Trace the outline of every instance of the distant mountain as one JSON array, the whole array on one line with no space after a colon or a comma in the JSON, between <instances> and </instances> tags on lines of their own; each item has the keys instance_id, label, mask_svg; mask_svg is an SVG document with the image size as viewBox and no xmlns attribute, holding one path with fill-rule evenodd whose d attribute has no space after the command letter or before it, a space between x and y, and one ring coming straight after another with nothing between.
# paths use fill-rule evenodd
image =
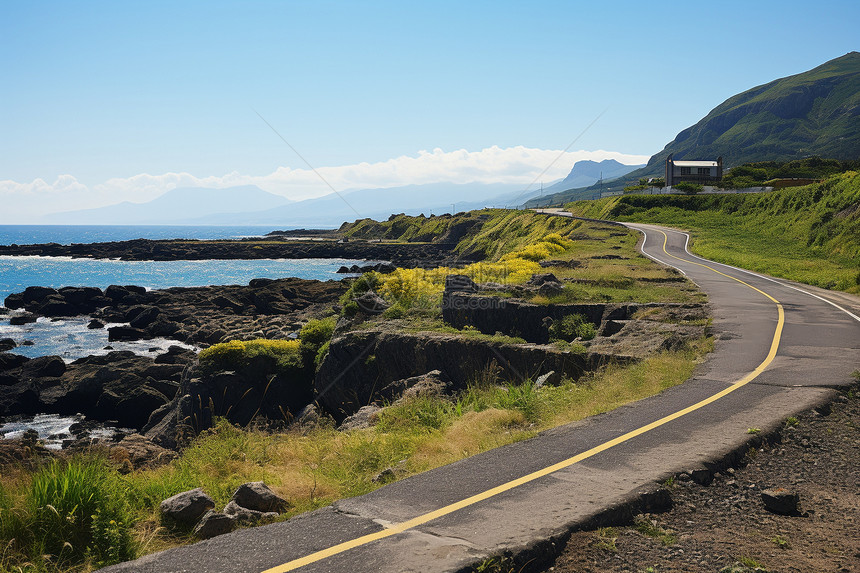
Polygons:
<instances>
[{"instance_id":1,"label":"distant mountain","mask_svg":"<svg viewBox=\"0 0 860 573\"><path fill-rule=\"evenodd\" d=\"M619 179L604 190L619 190L642 177L663 176L666 157L673 153L676 159L707 159L722 156L726 167L761 161L787 161L813 155L838 159L860 159L860 52L851 52L806 72L776 80L733 96L715 108L696 124L682 131L661 151L650 158L646 166ZM583 198L591 198L597 190L592 186L555 194L542 200L556 203Z\"/></svg>"},{"instance_id":2,"label":"distant mountain","mask_svg":"<svg viewBox=\"0 0 860 573\"><path fill-rule=\"evenodd\" d=\"M544 193L562 191L575 188L591 186L601 180L608 181L625 175L645 165L626 165L612 159L608 159L598 162L587 160L577 161L568 175L563 180L543 189Z\"/></svg>"},{"instance_id":3,"label":"distant mountain","mask_svg":"<svg viewBox=\"0 0 860 573\"><path fill-rule=\"evenodd\" d=\"M385 188L354 190L307 200L256 212L236 214L228 213L213 214L195 219L192 224L222 225L226 224L333 227L358 218L386 218L393 213L424 214L469 210L489 206L515 206L538 192L523 193L521 185L472 183L468 184L434 183Z\"/></svg>"},{"instance_id":4,"label":"distant mountain","mask_svg":"<svg viewBox=\"0 0 860 573\"><path fill-rule=\"evenodd\" d=\"M267 192L255 186L238 186L227 188L216 189L210 188L178 188L167 192L152 201L141 203L124 202L114 205L98 208L49 214L42 221L51 224L141 225L154 224L192 224L193 220L219 213L230 213L229 217L242 218L236 216L246 212L252 212L284 206L292 202L287 198ZM244 224L240 221L233 223L230 218L228 224Z\"/></svg>"}]
</instances>

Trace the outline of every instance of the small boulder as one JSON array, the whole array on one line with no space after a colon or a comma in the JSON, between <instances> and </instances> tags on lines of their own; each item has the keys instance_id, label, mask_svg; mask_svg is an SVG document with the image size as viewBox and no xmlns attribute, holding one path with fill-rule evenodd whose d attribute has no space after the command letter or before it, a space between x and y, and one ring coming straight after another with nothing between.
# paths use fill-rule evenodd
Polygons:
<instances>
[{"instance_id":1,"label":"small boulder","mask_svg":"<svg viewBox=\"0 0 860 573\"><path fill-rule=\"evenodd\" d=\"M457 292L470 293L477 293L479 289L475 282L469 277L465 275L456 274L446 275L444 292L447 293Z\"/></svg>"},{"instance_id":2,"label":"small boulder","mask_svg":"<svg viewBox=\"0 0 860 573\"><path fill-rule=\"evenodd\" d=\"M0 352L1 352L13 349L17 347L17 343L13 339L9 338L0 339Z\"/></svg>"},{"instance_id":3,"label":"small boulder","mask_svg":"<svg viewBox=\"0 0 860 573\"><path fill-rule=\"evenodd\" d=\"M97 319L93 319L88 323L87 328L90 329L100 329L104 328L105 324Z\"/></svg>"},{"instance_id":4,"label":"small boulder","mask_svg":"<svg viewBox=\"0 0 860 573\"><path fill-rule=\"evenodd\" d=\"M0 353L0 372L10 370L16 368L29 361L29 358L21 355L2 352L4 353Z\"/></svg>"},{"instance_id":5,"label":"small boulder","mask_svg":"<svg viewBox=\"0 0 860 573\"><path fill-rule=\"evenodd\" d=\"M533 274L531 278L527 284L534 286L541 286L547 283L556 283L561 284L561 282L554 274L550 273L542 273L538 274Z\"/></svg>"},{"instance_id":6,"label":"small boulder","mask_svg":"<svg viewBox=\"0 0 860 573\"><path fill-rule=\"evenodd\" d=\"M279 512L263 512L250 509L243 507L231 500L224 509L223 513L233 517L237 522L245 524L257 523L262 520L277 518Z\"/></svg>"},{"instance_id":7,"label":"small boulder","mask_svg":"<svg viewBox=\"0 0 860 573\"><path fill-rule=\"evenodd\" d=\"M52 377L56 378L61 376L65 373L67 368L65 362L59 356L42 356L30 360L24 365L23 369L26 376L35 378Z\"/></svg>"},{"instance_id":8,"label":"small boulder","mask_svg":"<svg viewBox=\"0 0 860 573\"><path fill-rule=\"evenodd\" d=\"M315 403L310 403L301 409L296 416L296 422L301 425L316 425L320 420L320 413L318 408Z\"/></svg>"},{"instance_id":9,"label":"small boulder","mask_svg":"<svg viewBox=\"0 0 860 573\"><path fill-rule=\"evenodd\" d=\"M371 291L369 291L354 299L361 311L367 314L380 314L391 306L388 303L378 295Z\"/></svg>"},{"instance_id":10,"label":"small boulder","mask_svg":"<svg viewBox=\"0 0 860 573\"><path fill-rule=\"evenodd\" d=\"M194 535L201 539L209 539L216 536L231 532L236 526L236 521L232 516L209 510L202 518L199 523L194 527Z\"/></svg>"},{"instance_id":11,"label":"small boulder","mask_svg":"<svg viewBox=\"0 0 860 573\"><path fill-rule=\"evenodd\" d=\"M133 315L133 318L129 318L129 323L132 328L143 329L153 323L160 314L160 310L158 307L150 306L142 306L140 307L135 307L129 311L129 315Z\"/></svg>"},{"instance_id":12,"label":"small boulder","mask_svg":"<svg viewBox=\"0 0 860 573\"><path fill-rule=\"evenodd\" d=\"M108 328L108 340L112 342L115 341L135 341L151 337L147 332L141 329L137 328L122 326Z\"/></svg>"},{"instance_id":13,"label":"small boulder","mask_svg":"<svg viewBox=\"0 0 860 573\"><path fill-rule=\"evenodd\" d=\"M710 469L704 468L699 468L691 470L688 472L692 480L697 484L706 486L711 484L713 480L714 474Z\"/></svg>"},{"instance_id":14,"label":"small boulder","mask_svg":"<svg viewBox=\"0 0 860 573\"><path fill-rule=\"evenodd\" d=\"M799 496L797 493L778 487L765 490L761 492L761 497L766 509L772 512L783 515L796 515L798 511Z\"/></svg>"},{"instance_id":15,"label":"small boulder","mask_svg":"<svg viewBox=\"0 0 860 573\"><path fill-rule=\"evenodd\" d=\"M263 481L242 484L234 493L231 500L243 508L261 512L279 512L284 510L288 506L287 501L273 492Z\"/></svg>"},{"instance_id":16,"label":"small boulder","mask_svg":"<svg viewBox=\"0 0 860 573\"><path fill-rule=\"evenodd\" d=\"M215 507L215 502L211 497L204 493L202 489L199 488L187 491L175 495L162 501L160 505L161 516L168 518L185 525L191 525L195 523L208 511Z\"/></svg>"},{"instance_id":17,"label":"small boulder","mask_svg":"<svg viewBox=\"0 0 860 573\"><path fill-rule=\"evenodd\" d=\"M9 321L10 325L17 326L33 323L37 322L37 316L33 314L29 313L25 313L10 317Z\"/></svg>"},{"instance_id":18,"label":"small boulder","mask_svg":"<svg viewBox=\"0 0 860 573\"><path fill-rule=\"evenodd\" d=\"M370 427L374 425L378 419L379 412L382 410L379 406L368 405L362 407L355 413L345 419L338 428L340 431L361 429Z\"/></svg>"}]
</instances>

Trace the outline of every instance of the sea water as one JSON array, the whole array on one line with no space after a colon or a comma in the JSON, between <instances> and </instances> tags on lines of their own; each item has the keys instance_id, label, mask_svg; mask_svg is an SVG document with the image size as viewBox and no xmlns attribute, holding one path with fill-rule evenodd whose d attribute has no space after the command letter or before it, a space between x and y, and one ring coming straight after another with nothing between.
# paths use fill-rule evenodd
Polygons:
<instances>
[{"instance_id":1,"label":"sea water","mask_svg":"<svg viewBox=\"0 0 860 573\"><path fill-rule=\"evenodd\" d=\"M231 239L262 236L274 229L270 226L188 226L154 225L0 225L0 245L57 243L65 245L76 243L110 242L143 239L159 240L164 239ZM280 227L279 230L289 230L295 227Z\"/></svg>"}]
</instances>

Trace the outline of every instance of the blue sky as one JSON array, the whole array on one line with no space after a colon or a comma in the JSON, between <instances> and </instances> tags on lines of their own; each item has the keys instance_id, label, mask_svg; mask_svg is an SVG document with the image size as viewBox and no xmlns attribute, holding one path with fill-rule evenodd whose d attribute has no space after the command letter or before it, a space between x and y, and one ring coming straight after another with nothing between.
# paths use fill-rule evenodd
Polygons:
<instances>
[{"instance_id":1,"label":"blue sky","mask_svg":"<svg viewBox=\"0 0 860 573\"><path fill-rule=\"evenodd\" d=\"M804 71L860 47L860 2L815 3L786 1L701 3L587 2L223 2L50 2L5 0L0 6L0 177L5 195L39 195L38 179L57 197L63 194L96 204L139 196L147 199L186 179L156 180L163 174L188 174L198 183L222 186L235 179L306 170L306 166L254 112L259 112L315 167L350 167L419 158L419 151L448 153L489 149L562 150L605 109L605 113L570 150L606 150L634 156L650 156L727 97L770 80ZM519 151L533 162L546 160L540 152ZM290 196L289 181L284 178L274 191ZM571 169L567 163L550 174Z\"/></svg>"}]
</instances>

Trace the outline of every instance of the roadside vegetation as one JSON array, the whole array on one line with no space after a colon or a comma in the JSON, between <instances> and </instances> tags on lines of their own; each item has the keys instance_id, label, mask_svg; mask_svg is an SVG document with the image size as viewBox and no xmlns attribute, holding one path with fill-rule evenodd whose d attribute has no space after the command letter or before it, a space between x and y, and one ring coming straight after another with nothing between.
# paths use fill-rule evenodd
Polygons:
<instances>
[{"instance_id":1,"label":"roadside vegetation","mask_svg":"<svg viewBox=\"0 0 860 573\"><path fill-rule=\"evenodd\" d=\"M291 504L284 518L318 508L345 497L360 495L399 479L496 447L533 437L542 430L604 412L662 391L686 380L712 344L703 338L676 350L659 352L635 364L610 364L575 380L566 378L555 386L505 380L493 363L477 373L464 390L448 396L417 396L385 405L370 428L340 431L330 418L276 432L255 426L236 427L222 418L187 445L179 458L161 467L120 473L121 465L99 449L29 465L5 466L0 477L0 572L31 572L88 571L98 567L194 540L189 531L175 529L159 520L159 501L179 492L201 486L216 501L216 510L224 506L240 483L263 480ZM298 341L253 340L218 343L200 353L201 371L240 370L270 363L282 376L310 376L325 356L338 319L357 312L351 297L372 288L392 306L373 321L387 322L402 330L436 330L518 344L523 340L447 326L440 319L441 295L447 273L467 274L477 281L513 285L527 281L533 273L552 272L565 283L562 292L548 296L531 294L531 302L701 302L704 296L681 276L636 253L637 235L623 228L519 211L482 211L453 218L430 237L423 235L428 218L398 216L385 223L356 222L353 237L367 228L375 237L397 228L386 240L432 239L450 231L455 222L483 216L482 223L458 239L459 251L486 255L486 259L455 269L400 269L388 274L368 273L355 280L351 292L343 298L339 314L306 323ZM578 341L595 337L594 325L575 314L554 324L553 336L564 351L586 352ZM539 263L548 259L558 263L544 269Z\"/></svg>"},{"instance_id":2,"label":"roadside vegetation","mask_svg":"<svg viewBox=\"0 0 860 573\"><path fill-rule=\"evenodd\" d=\"M860 293L860 172L848 171L828 178L820 183L756 194L702 195L693 196L665 195L629 195L592 201L580 201L569 204L568 209L577 215L595 218L663 224L692 231L691 249L698 255L732 265L825 288Z\"/></svg>"}]
</instances>

